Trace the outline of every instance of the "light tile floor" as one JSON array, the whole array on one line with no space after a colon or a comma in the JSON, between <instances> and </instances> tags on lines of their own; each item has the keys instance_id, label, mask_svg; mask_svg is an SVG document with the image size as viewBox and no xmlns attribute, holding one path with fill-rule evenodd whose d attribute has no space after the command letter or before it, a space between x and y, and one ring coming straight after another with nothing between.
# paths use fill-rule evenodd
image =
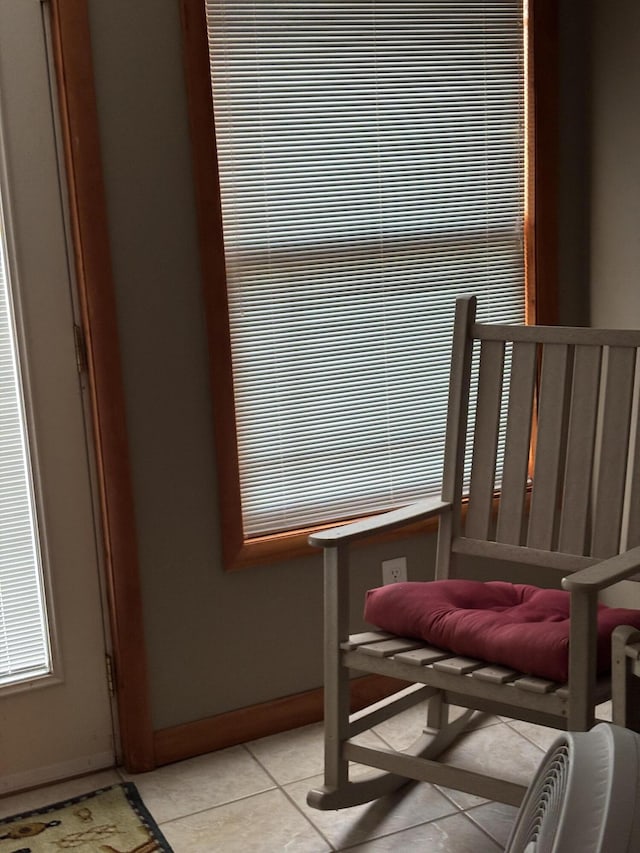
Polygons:
<instances>
[{"instance_id":1,"label":"light tile floor","mask_svg":"<svg viewBox=\"0 0 640 853\"><path fill-rule=\"evenodd\" d=\"M517 809L448 789L424 784L410 784L399 792L371 804L333 812L320 812L306 806L306 791L322 783L322 726L318 723L134 776L114 770L0 799L0 818L124 780L134 780L145 802L176 853L318 853L348 850L358 853L411 853L498 853L504 849ZM492 771L527 785L556 733L538 726L479 714L473 731L448 754L451 762L477 770ZM407 732L424 719L422 709L412 709L397 719L381 725L362 739L401 748L406 744ZM609 706L600 706L599 718L610 719ZM370 772L367 768L355 767L354 773Z\"/></svg>"}]
</instances>

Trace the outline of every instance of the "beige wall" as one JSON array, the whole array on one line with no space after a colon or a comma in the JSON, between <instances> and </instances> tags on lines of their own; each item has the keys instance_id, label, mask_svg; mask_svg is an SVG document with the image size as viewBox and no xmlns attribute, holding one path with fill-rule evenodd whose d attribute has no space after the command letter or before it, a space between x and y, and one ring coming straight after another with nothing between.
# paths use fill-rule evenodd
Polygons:
<instances>
[{"instance_id":1,"label":"beige wall","mask_svg":"<svg viewBox=\"0 0 640 853\"><path fill-rule=\"evenodd\" d=\"M640 4L635 0L618 0L614 4L603 0L593 0L591 130L591 182L592 194L591 217L591 325L598 327L640 328L640 111L638 107L640 88ZM640 607L640 586L636 583L626 582L603 594L603 600L611 605Z\"/></svg>"},{"instance_id":2,"label":"beige wall","mask_svg":"<svg viewBox=\"0 0 640 853\"><path fill-rule=\"evenodd\" d=\"M321 682L321 570L317 556L225 575L221 568L206 342L200 285L177 0L90 0L95 69L131 447L144 603L144 616L150 663L153 717L157 729L317 687ZM363 589L378 582L380 560L406 554L413 578L427 577L433 564L434 540L412 541L358 549L354 587L359 608ZM563 204L561 258L565 274L561 303L565 322L581 322L586 303L576 262L584 232L571 204ZM569 155L563 179L562 197L584 184L579 165ZM580 118L574 90L582 82L569 75L561 94Z\"/></svg>"},{"instance_id":3,"label":"beige wall","mask_svg":"<svg viewBox=\"0 0 640 853\"><path fill-rule=\"evenodd\" d=\"M559 323L569 325L589 325L589 288L590 266L589 240L590 220L590 148L588 144L590 107L590 58L589 39L590 35L589 0L563 0L558 5L560 40L558 101L560 114L559 129L559 186L558 209L559 241L558 249L559 303Z\"/></svg>"},{"instance_id":4,"label":"beige wall","mask_svg":"<svg viewBox=\"0 0 640 853\"><path fill-rule=\"evenodd\" d=\"M640 327L640 110L638 106L640 95L640 4L635 0L618 0L614 4L603 0L593 0L592 97L592 159L591 324L602 327Z\"/></svg>"}]
</instances>

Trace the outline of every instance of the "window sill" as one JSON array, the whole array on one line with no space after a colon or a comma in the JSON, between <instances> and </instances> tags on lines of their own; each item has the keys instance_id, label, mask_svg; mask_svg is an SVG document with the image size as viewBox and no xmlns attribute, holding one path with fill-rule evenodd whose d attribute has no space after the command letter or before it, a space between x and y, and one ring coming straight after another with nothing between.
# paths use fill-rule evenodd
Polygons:
<instances>
[{"instance_id":1,"label":"window sill","mask_svg":"<svg viewBox=\"0 0 640 853\"><path fill-rule=\"evenodd\" d=\"M338 522L282 533L274 534L247 540L232 554L227 555L224 568L228 571L235 571L294 558L322 555L322 550L308 544L308 538L312 533L342 524L348 524L349 520ZM421 522L417 522L400 529L377 534L358 542L356 546L396 540L420 534L437 532L438 518L432 518Z\"/></svg>"},{"instance_id":2,"label":"window sill","mask_svg":"<svg viewBox=\"0 0 640 853\"><path fill-rule=\"evenodd\" d=\"M237 549L225 555L225 570L231 572L284 561L290 559L321 555L322 550L308 544L308 537L313 533L348 523L357 519L348 519L337 522L309 527L302 529L244 540ZM415 522L398 529L376 534L356 542L354 547L398 540L422 534L433 534L437 532L439 522L437 516L419 522ZM467 502L463 498L462 521L466 518ZM493 513L497 513L499 497L495 496L493 503Z\"/></svg>"},{"instance_id":3,"label":"window sill","mask_svg":"<svg viewBox=\"0 0 640 853\"><path fill-rule=\"evenodd\" d=\"M349 519L302 529L245 540L231 553L225 555L224 566L226 571L232 572L285 561L291 559L322 555L322 550L308 544L308 537L313 533L348 523L358 519ZM354 543L354 547L358 547L385 542L395 541L422 534L434 534L438 531L439 517L433 517L426 520L409 524L399 529L378 533ZM494 494L492 511L493 517L497 518L500 495ZM525 507L527 512L531 495L531 482L527 486L525 498ZM462 523L466 518L468 503L467 498L463 498L462 511Z\"/></svg>"}]
</instances>

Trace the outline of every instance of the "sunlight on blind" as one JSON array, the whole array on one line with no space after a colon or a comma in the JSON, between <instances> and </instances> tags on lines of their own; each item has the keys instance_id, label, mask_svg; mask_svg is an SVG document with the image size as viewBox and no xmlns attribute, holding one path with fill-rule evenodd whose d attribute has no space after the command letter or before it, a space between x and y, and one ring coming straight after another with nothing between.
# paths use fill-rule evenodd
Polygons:
<instances>
[{"instance_id":1,"label":"sunlight on blind","mask_svg":"<svg viewBox=\"0 0 640 853\"><path fill-rule=\"evenodd\" d=\"M4 237L0 227L0 687L50 672L50 653L44 606L39 551L35 530L32 486L26 446L24 413L16 357L16 349L4 251Z\"/></svg>"},{"instance_id":2,"label":"sunlight on blind","mask_svg":"<svg viewBox=\"0 0 640 853\"><path fill-rule=\"evenodd\" d=\"M244 528L245 535L257 535L385 509L440 491L451 333L455 295L477 293L480 320L524 321L524 72L522 3L515 0L443 0L439 3L311 0L206 0L217 150L221 188Z\"/></svg>"}]
</instances>

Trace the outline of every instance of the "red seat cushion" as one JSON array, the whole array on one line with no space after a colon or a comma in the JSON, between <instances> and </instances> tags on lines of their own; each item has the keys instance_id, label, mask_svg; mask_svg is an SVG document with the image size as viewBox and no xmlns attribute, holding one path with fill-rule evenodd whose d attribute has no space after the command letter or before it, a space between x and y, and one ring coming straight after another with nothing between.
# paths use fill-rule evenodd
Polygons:
<instances>
[{"instance_id":1,"label":"red seat cushion","mask_svg":"<svg viewBox=\"0 0 640 853\"><path fill-rule=\"evenodd\" d=\"M530 585L459 580L390 584L367 592L364 616L366 621L384 630L402 636L422 639L435 646L463 655L512 668L521 672L563 683L568 680L569 620L569 592L543 589ZM610 639L613 629L620 625L629 625L640 629L640 611L598 605L598 673L606 673L610 668Z\"/></svg>"}]
</instances>

